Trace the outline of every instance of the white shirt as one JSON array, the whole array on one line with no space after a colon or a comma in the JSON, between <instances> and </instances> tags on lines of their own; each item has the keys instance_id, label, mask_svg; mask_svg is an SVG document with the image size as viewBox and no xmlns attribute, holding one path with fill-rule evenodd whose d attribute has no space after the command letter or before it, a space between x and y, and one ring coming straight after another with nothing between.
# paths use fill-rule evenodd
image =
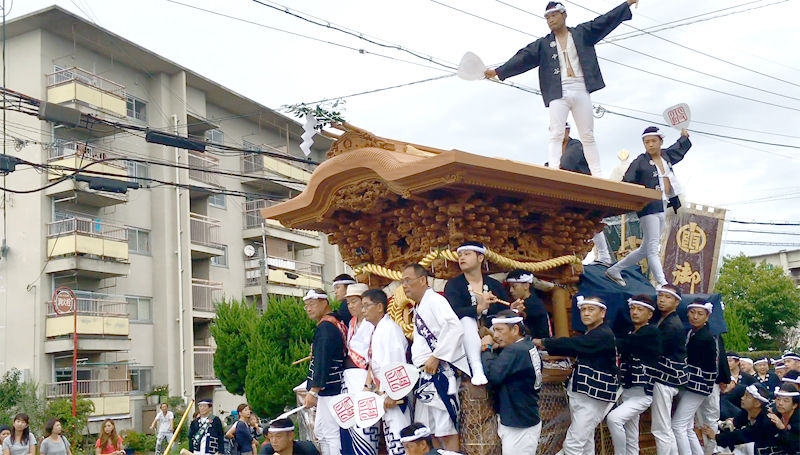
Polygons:
<instances>
[{"instance_id":1,"label":"white shirt","mask_svg":"<svg viewBox=\"0 0 800 455\"><path fill-rule=\"evenodd\" d=\"M169 433L173 430L171 428L171 423L174 419L174 415L172 411L167 411L166 415L160 410L158 409L156 419L158 423L158 433Z\"/></svg>"},{"instance_id":2,"label":"white shirt","mask_svg":"<svg viewBox=\"0 0 800 455\"><path fill-rule=\"evenodd\" d=\"M566 53L561 46L557 37L555 40L557 46L560 69L561 80L563 81L569 79L568 73L568 69L565 58L565 54L568 59L574 74L574 78L583 78L583 74L578 55L571 32L567 32L567 44Z\"/></svg>"},{"instance_id":3,"label":"white shirt","mask_svg":"<svg viewBox=\"0 0 800 455\"><path fill-rule=\"evenodd\" d=\"M435 349L431 350L427 341L420 333L420 328L416 323L416 316L414 322L414 331L411 351L413 364L418 367L422 366L432 355L441 360L446 361L468 374L470 371L463 345L463 326L445 297L428 288L414 311L425 323L437 340Z\"/></svg>"},{"instance_id":4,"label":"white shirt","mask_svg":"<svg viewBox=\"0 0 800 455\"><path fill-rule=\"evenodd\" d=\"M406 353L408 342L400 326L387 313L376 325L372 335L371 354L369 361L375 378L381 381L383 371L392 364L402 363L406 363Z\"/></svg>"},{"instance_id":5,"label":"white shirt","mask_svg":"<svg viewBox=\"0 0 800 455\"><path fill-rule=\"evenodd\" d=\"M357 324L357 318L354 317L350 323L350 327L348 331L348 349L357 355L351 357L358 366L359 362L355 360L360 357L365 363L368 356L369 346L372 336L374 328L374 325L365 319L359 324ZM362 366L366 369L366 364Z\"/></svg>"}]
</instances>

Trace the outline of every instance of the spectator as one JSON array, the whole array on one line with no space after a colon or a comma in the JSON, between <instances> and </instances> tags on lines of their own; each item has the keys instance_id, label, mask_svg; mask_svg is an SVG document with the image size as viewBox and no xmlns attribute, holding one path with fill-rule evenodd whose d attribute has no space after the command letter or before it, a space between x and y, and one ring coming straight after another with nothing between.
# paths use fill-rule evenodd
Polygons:
<instances>
[{"instance_id":1,"label":"spectator","mask_svg":"<svg viewBox=\"0 0 800 455\"><path fill-rule=\"evenodd\" d=\"M30 432L29 425L29 418L27 414L21 413L17 413L14 417L12 426L8 437L3 440L2 447L2 451L3 455L35 455L36 437Z\"/></svg>"},{"instance_id":2,"label":"spectator","mask_svg":"<svg viewBox=\"0 0 800 455\"><path fill-rule=\"evenodd\" d=\"M72 455L68 441L63 435L62 423L57 418L50 418L47 422L44 429L45 433L45 437L41 442L39 451L40 455Z\"/></svg>"},{"instance_id":3,"label":"spectator","mask_svg":"<svg viewBox=\"0 0 800 455\"><path fill-rule=\"evenodd\" d=\"M228 430L225 435L226 438L233 439L233 443L237 445L238 450L241 455L247 455L257 452L256 443L250 431L249 419L252 411L248 404L242 403L237 408L239 418Z\"/></svg>"},{"instance_id":4,"label":"spectator","mask_svg":"<svg viewBox=\"0 0 800 455\"><path fill-rule=\"evenodd\" d=\"M11 427L7 425L4 425L0 426L0 444L9 436L10 436L11 431Z\"/></svg>"},{"instance_id":5,"label":"spectator","mask_svg":"<svg viewBox=\"0 0 800 455\"><path fill-rule=\"evenodd\" d=\"M122 437L117 434L115 424L112 419L106 419L103 424L100 436L95 443L95 455L125 455L123 441Z\"/></svg>"}]
</instances>

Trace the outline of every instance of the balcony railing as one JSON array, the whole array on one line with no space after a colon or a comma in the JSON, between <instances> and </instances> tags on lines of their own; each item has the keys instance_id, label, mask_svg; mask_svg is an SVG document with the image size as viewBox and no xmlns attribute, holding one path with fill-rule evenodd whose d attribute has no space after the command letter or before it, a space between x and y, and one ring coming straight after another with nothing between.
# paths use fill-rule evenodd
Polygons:
<instances>
[{"instance_id":1,"label":"balcony railing","mask_svg":"<svg viewBox=\"0 0 800 455\"><path fill-rule=\"evenodd\" d=\"M105 159L116 155L111 154L105 151L99 149L90 143L78 141L69 141L67 142L57 142L49 149L48 162L59 161L75 157L78 160L83 160L87 162L91 162ZM110 161L102 163L105 165L122 169L127 169L127 166L121 161Z\"/></svg>"},{"instance_id":2,"label":"balcony railing","mask_svg":"<svg viewBox=\"0 0 800 455\"><path fill-rule=\"evenodd\" d=\"M271 256L268 256L267 262L268 266L274 269L279 269L307 277L321 278L322 272L322 265L314 263L299 261ZM245 261L245 286L255 286L259 284L258 281L260 273L259 258Z\"/></svg>"},{"instance_id":3,"label":"balcony railing","mask_svg":"<svg viewBox=\"0 0 800 455\"><path fill-rule=\"evenodd\" d=\"M243 213L244 217L244 228L247 229L258 227L264 222L264 218L261 215L261 209L275 205L283 201L276 200L260 199L253 200L249 200L245 202Z\"/></svg>"},{"instance_id":4,"label":"balcony railing","mask_svg":"<svg viewBox=\"0 0 800 455\"><path fill-rule=\"evenodd\" d=\"M75 234L108 240L124 242L128 241L127 230L125 226L81 217L72 217L48 223L48 238L52 238Z\"/></svg>"},{"instance_id":5,"label":"balcony railing","mask_svg":"<svg viewBox=\"0 0 800 455\"><path fill-rule=\"evenodd\" d=\"M77 395L84 397L98 397L108 395L123 395L128 394L131 390L131 381L128 379L100 379L96 380L77 380ZM72 395L72 381L46 383L46 394L47 398L53 398L68 397Z\"/></svg>"},{"instance_id":6,"label":"balcony railing","mask_svg":"<svg viewBox=\"0 0 800 455\"><path fill-rule=\"evenodd\" d=\"M128 303L124 296L117 296L85 291L75 290L74 292L77 301L78 315L110 317L123 317L127 318L129 316ZM48 300L47 305L46 313L48 317L53 317L57 316L53 308L53 302Z\"/></svg>"},{"instance_id":7,"label":"balcony railing","mask_svg":"<svg viewBox=\"0 0 800 455\"><path fill-rule=\"evenodd\" d=\"M221 221L213 218L194 213L190 213L190 236L191 242L206 246L215 247L222 247L221 236Z\"/></svg>"},{"instance_id":8,"label":"balcony railing","mask_svg":"<svg viewBox=\"0 0 800 455\"><path fill-rule=\"evenodd\" d=\"M215 303L221 301L224 295L223 283L194 278L192 278L192 301L194 310L211 312L215 312Z\"/></svg>"},{"instance_id":9,"label":"balcony railing","mask_svg":"<svg viewBox=\"0 0 800 455\"><path fill-rule=\"evenodd\" d=\"M188 157L188 166L195 169L189 169L189 177L198 181L213 185L220 186L220 175L212 172L207 172L207 170L216 171L219 169L219 160L213 157L205 155L199 152L190 151Z\"/></svg>"},{"instance_id":10,"label":"balcony railing","mask_svg":"<svg viewBox=\"0 0 800 455\"><path fill-rule=\"evenodd\" d=\"M125 86L114 82L95 74L77 67L72 67L57 71L47 75L47 86L48 88L71 82L76 82L93 87L107 93L115 95L124 100L126 96L125 91Z\"/></svg>"},{"instance_id":11,"label":"balcony railing","mask_svg":"<svg viewBox=\"0 0 800 455\"><path fill-rule=\"evenodd\" d=\"M213 365L213 356L215 352L215 348L210 346L194 346L194 377L202 379L215 379L216 377Z\"/></svg>"}]
</instances>

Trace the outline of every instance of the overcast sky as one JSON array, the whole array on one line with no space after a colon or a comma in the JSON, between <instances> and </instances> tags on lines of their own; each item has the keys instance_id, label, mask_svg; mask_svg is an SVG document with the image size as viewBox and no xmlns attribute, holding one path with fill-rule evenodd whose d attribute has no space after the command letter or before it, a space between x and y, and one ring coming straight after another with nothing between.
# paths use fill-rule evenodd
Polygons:
<instances>
[{"instance_id":1,"label":"overcast sky","mask_svg":"<svg viewBox=\"0 0 800 455\"><path fill-rule=\"evenodd\" d=\"M796 26L800 3L796 0L642 0L631 19L608 36L612 39L640 30L666 23L688 24L658 32L657 36L643 35L596 47L607 87L591 95L594 102L617 112L660 122L664 108L684 101L691 106L694 130L800 147L800 38ZM163 0L57 0L57 4L117 34L270 107L331 98L447 74L447 70L400 51L380 47L336 31L325 29L248 0L180 0L195 6L262 25L251 24ZM546 160L548 115L540 96L486 81L468 82L454 77L347 99L345 119L378 135L438 147L541 164ZM455 65L466 51L476 52L487 64L500 64L532 40L549 32L542 16L546 0L484 0L328 1L285 1L287 7ZM692 133L693 149L675 169L690 201L729 209L728 219L800 222L800 150L717 138ZM618 162L615 154L624 147L634 156L643 152L640 134L649 123L607 113L594 124L604 172L608 173ZM792 233L796 235L726 232L725 241L789 242L798 246L745 246L724 243L723 254L763 253L800 247L800 226L747 226L728 223L728 228ZM570 27L596 16L580 6L604 13L620 3L608 0L565 1ZM49 6L54 0L14 0L11 18ZM539 88L535 70L509 80L525 86ZM351 47L355 50L284 33L263 26L276 28ZM669 130L664 145L672 144L680 132ZM736 64L728 64L698 52Z\"/></svg>"}]
</instances>

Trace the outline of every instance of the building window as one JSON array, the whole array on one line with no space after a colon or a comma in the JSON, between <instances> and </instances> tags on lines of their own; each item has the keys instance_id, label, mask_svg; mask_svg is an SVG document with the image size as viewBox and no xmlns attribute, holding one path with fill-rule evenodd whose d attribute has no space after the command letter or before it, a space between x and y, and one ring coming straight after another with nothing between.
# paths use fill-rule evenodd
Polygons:
<instances>
[{"instance_id":1,"label":"building window","mask_svg":"<svg viewBox=\"0 0 800 455\"><path fill-rule=\"evenodd\" d=\"M127 167L128 175L131 181L137 181L137 180L149 178L150 164L141 162L127 161Z\"/></svg>"},{"instance_id":2,"label":"building window","mask_svg":"<svg viewBox=\"0 0 800 455\"><path fill-rule=\"evenodd\" d=\"M151 231L133 227L127 227L129 252L131 253L148 255L151 253L150 242L150 232Z\"/></svg>"},{"instance_id":3,"label":"building window","mask_svg":"<svg viewBox=\"0 0 800 455\"><path fill-rule=\"evenodd\" d=\"M131 393L147 393L151 391L152 387L152 368L129 368L131 387Z\"/></svg>"},{"instance_id":4,"label":"building window","mask_svg":"<svg viewBox=\"0 0 800 455\"><path fill-rule=\"evenodd\" d=\"M220 129L213 129L205 132L206 141L210 143L222 145L224 142L224 132Z\"/></svg>"},{"instance_id":5,"label":"building window","mask_svg":"<svg viewBox=\"0 0 800 455\"><path fill-rule=\"evenodd\" d=\"M152 322L152 303L151 298L146 297L126 296L126 301L128 302L129 318L130 321L141 322Z\"/></svg>"},{"instance_id":6,"label":"building window","mask_svg":"<svg viewBox=\"0 0 800 455\"><path fill-rule=\"evenodd\" d=\"M219 208L226 209L226 200L224 194L211 194L208 199L208 203L212 206Z\"/></svg>"},{"instance_id":7,"label":"building window","mask_svg":"<svg viewBox=\"0 0 800 455\"><path fill-rule=\"evenodd\" d=\"M223 251L224 251L223 255L219 256L213 256L210 261L211 265L222 267L228 267L228 251L227 246L222 246Z\"/></svg>"},{"instance_id":8,"label":"building window","mask_svg":"<svg viewBox=\"0 0 800 455\"><path fill-rule=\"evenodd\" d=\"M126 100L127 112L128 117L137 119L142 121L146 121L146 103L142 100L132 96L128 95Z\"/></svg>"}]
</instances>

